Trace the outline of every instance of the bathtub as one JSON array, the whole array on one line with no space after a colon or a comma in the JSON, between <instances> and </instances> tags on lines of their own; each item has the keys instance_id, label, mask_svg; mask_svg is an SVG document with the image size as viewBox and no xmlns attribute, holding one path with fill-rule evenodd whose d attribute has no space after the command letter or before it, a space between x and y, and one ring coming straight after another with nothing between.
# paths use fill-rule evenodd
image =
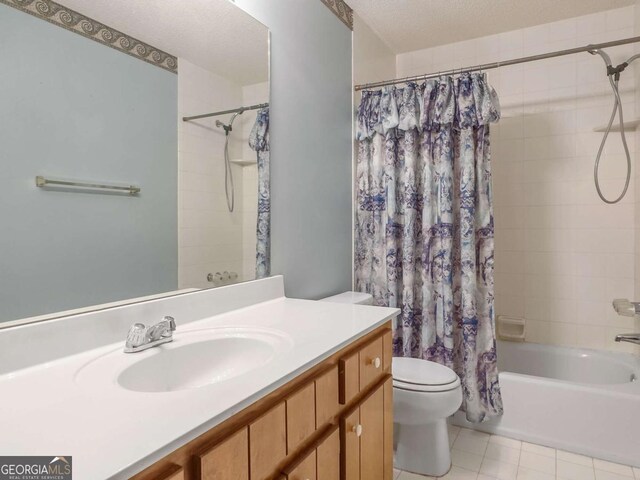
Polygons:
<instances>
[{"instance_id":1,"label":"bathtub","mask_svg":"<svg viewBox=\"0 0 640 480\"><path fill-rule=\"evenodd\" d=\"M456 412L451 421L456 425L505 436L624 464L640 467L640 357L632 355L526 343L498 342L498 355L499 377L505 415L480 424L467 423L463 412Z\"/></svg>"}]
</instances>

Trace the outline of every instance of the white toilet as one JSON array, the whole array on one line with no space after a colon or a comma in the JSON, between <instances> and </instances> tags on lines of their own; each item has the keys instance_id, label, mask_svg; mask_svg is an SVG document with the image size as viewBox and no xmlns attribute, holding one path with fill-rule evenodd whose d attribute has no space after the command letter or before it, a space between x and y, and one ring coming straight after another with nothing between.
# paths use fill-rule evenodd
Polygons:
<instances>
[{"instance_id":1,"label":"white toilet","mask_svg":"<svg viewBox=\"0 0 640 480\"><path fill-rule=\"evenodd\" d=\"M444 475L450 469L451 459L446 418L458 410L462 402L462 393L460 380L454 371L440 364L420 359L394 357L392 363L394 398L394 442L397 447L394 462L396 468L424 475L437 476ZM320 301L372 305L372 295L358 292L345 292Z\"/></svg>"},{"instance_id":2,"label":"white toilet","mask_svg":"<svg viewBox=\"0 0 640 480\"><path fill-rule=\"evenodd\" d=\"M373 299L372 295L366 293L350 291L349 291L321 299L320 301L336 303L360 304L365 305L373 305Z\"/></svg>"},{"instance_id":3,"label":"white toilet","mask_svg":"<svg viewBox=\"0 0 640 480\"><path fill-rule=\"evenodd\" d=\"M424 475L439 476L446 474L451 466L451 457L446 418L458 411L462 401L462 392L460 380L454 371L437 363L420 359L394 357L392 363L394 398L394 419L396 451L395 456L395 468Z\"/></svg>"}]
</instances>

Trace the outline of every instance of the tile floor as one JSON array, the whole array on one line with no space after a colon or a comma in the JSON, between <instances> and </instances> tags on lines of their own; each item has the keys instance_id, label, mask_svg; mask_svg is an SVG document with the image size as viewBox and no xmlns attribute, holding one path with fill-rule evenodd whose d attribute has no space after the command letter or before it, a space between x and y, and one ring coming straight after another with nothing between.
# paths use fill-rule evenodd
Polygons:
<instances>
[{"instance_id":1,"label":"tile floor","mask_svg":"<svg viewBox=\"0 0 640 480\"><path fill-rule=\"evenodd\" d=\"M452 446L452 468L448 474L440 478L450 480L630 480L640 480L640 468L634 468L538 445L458 427L450 426L450 442ZM437 477L427 477L394 469L394 480L423 480Z\"/></svg>"}]
</instances>

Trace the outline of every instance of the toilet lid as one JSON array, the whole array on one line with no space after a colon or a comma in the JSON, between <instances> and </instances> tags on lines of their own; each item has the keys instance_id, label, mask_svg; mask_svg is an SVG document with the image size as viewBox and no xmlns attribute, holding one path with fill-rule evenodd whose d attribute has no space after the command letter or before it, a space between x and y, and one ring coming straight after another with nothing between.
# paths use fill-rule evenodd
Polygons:
<instances>
[{"instance_id":1,"label":"toilet lid","mask_svg":"<svg viewBox=\"0 0 640 480\"><path fill-rule=\"evenodd\" d=\"M400 357L394 357L392 363L392 372L394 383L411 384L418 386L442 386L452 384L459 380L455 372L446 366L430 361L420 359Z\"/></svg>"}]
</instances>

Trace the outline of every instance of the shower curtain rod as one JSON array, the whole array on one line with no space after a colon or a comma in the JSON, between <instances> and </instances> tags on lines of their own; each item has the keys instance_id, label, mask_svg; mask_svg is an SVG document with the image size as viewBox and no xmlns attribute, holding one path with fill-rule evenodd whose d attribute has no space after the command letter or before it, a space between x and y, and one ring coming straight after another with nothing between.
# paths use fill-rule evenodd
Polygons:
<instances>
[{"instance_id":1,"label":"shower curtain rod","mask_svg":"<svg viewBox=\"0 0 640 480\"><path fill-rule=\"evenodd\" d=\"M252 110L264 108L268 107L270 103L263 103L244 107L239 107L239 108L221 111L210 113L193 116L185 117L184 116L182 120L186 122L187 121L193 120L215 116L234 113L239 112L241 113L248 110Z\"/></svg>"},{"instance_id":2,"label":"shower curtain rod","mask_svg":"<svg viewBox=\"0 0 640 480\"><path fill-rule=\"evenodd\" d=\"M640 42L640 36L625 38L624 39L595 44L536 55L524 57L503 61L484 64L463 68L452 69L438 72L395 79L358 85L354 86L356 91L365 89L385 86L414 81L423 80L440 77L442 75L449 75L486 70L512 65L579 53L586 52L591 50L607 48L632 43Z\"/></svg>"}]
</instances>

